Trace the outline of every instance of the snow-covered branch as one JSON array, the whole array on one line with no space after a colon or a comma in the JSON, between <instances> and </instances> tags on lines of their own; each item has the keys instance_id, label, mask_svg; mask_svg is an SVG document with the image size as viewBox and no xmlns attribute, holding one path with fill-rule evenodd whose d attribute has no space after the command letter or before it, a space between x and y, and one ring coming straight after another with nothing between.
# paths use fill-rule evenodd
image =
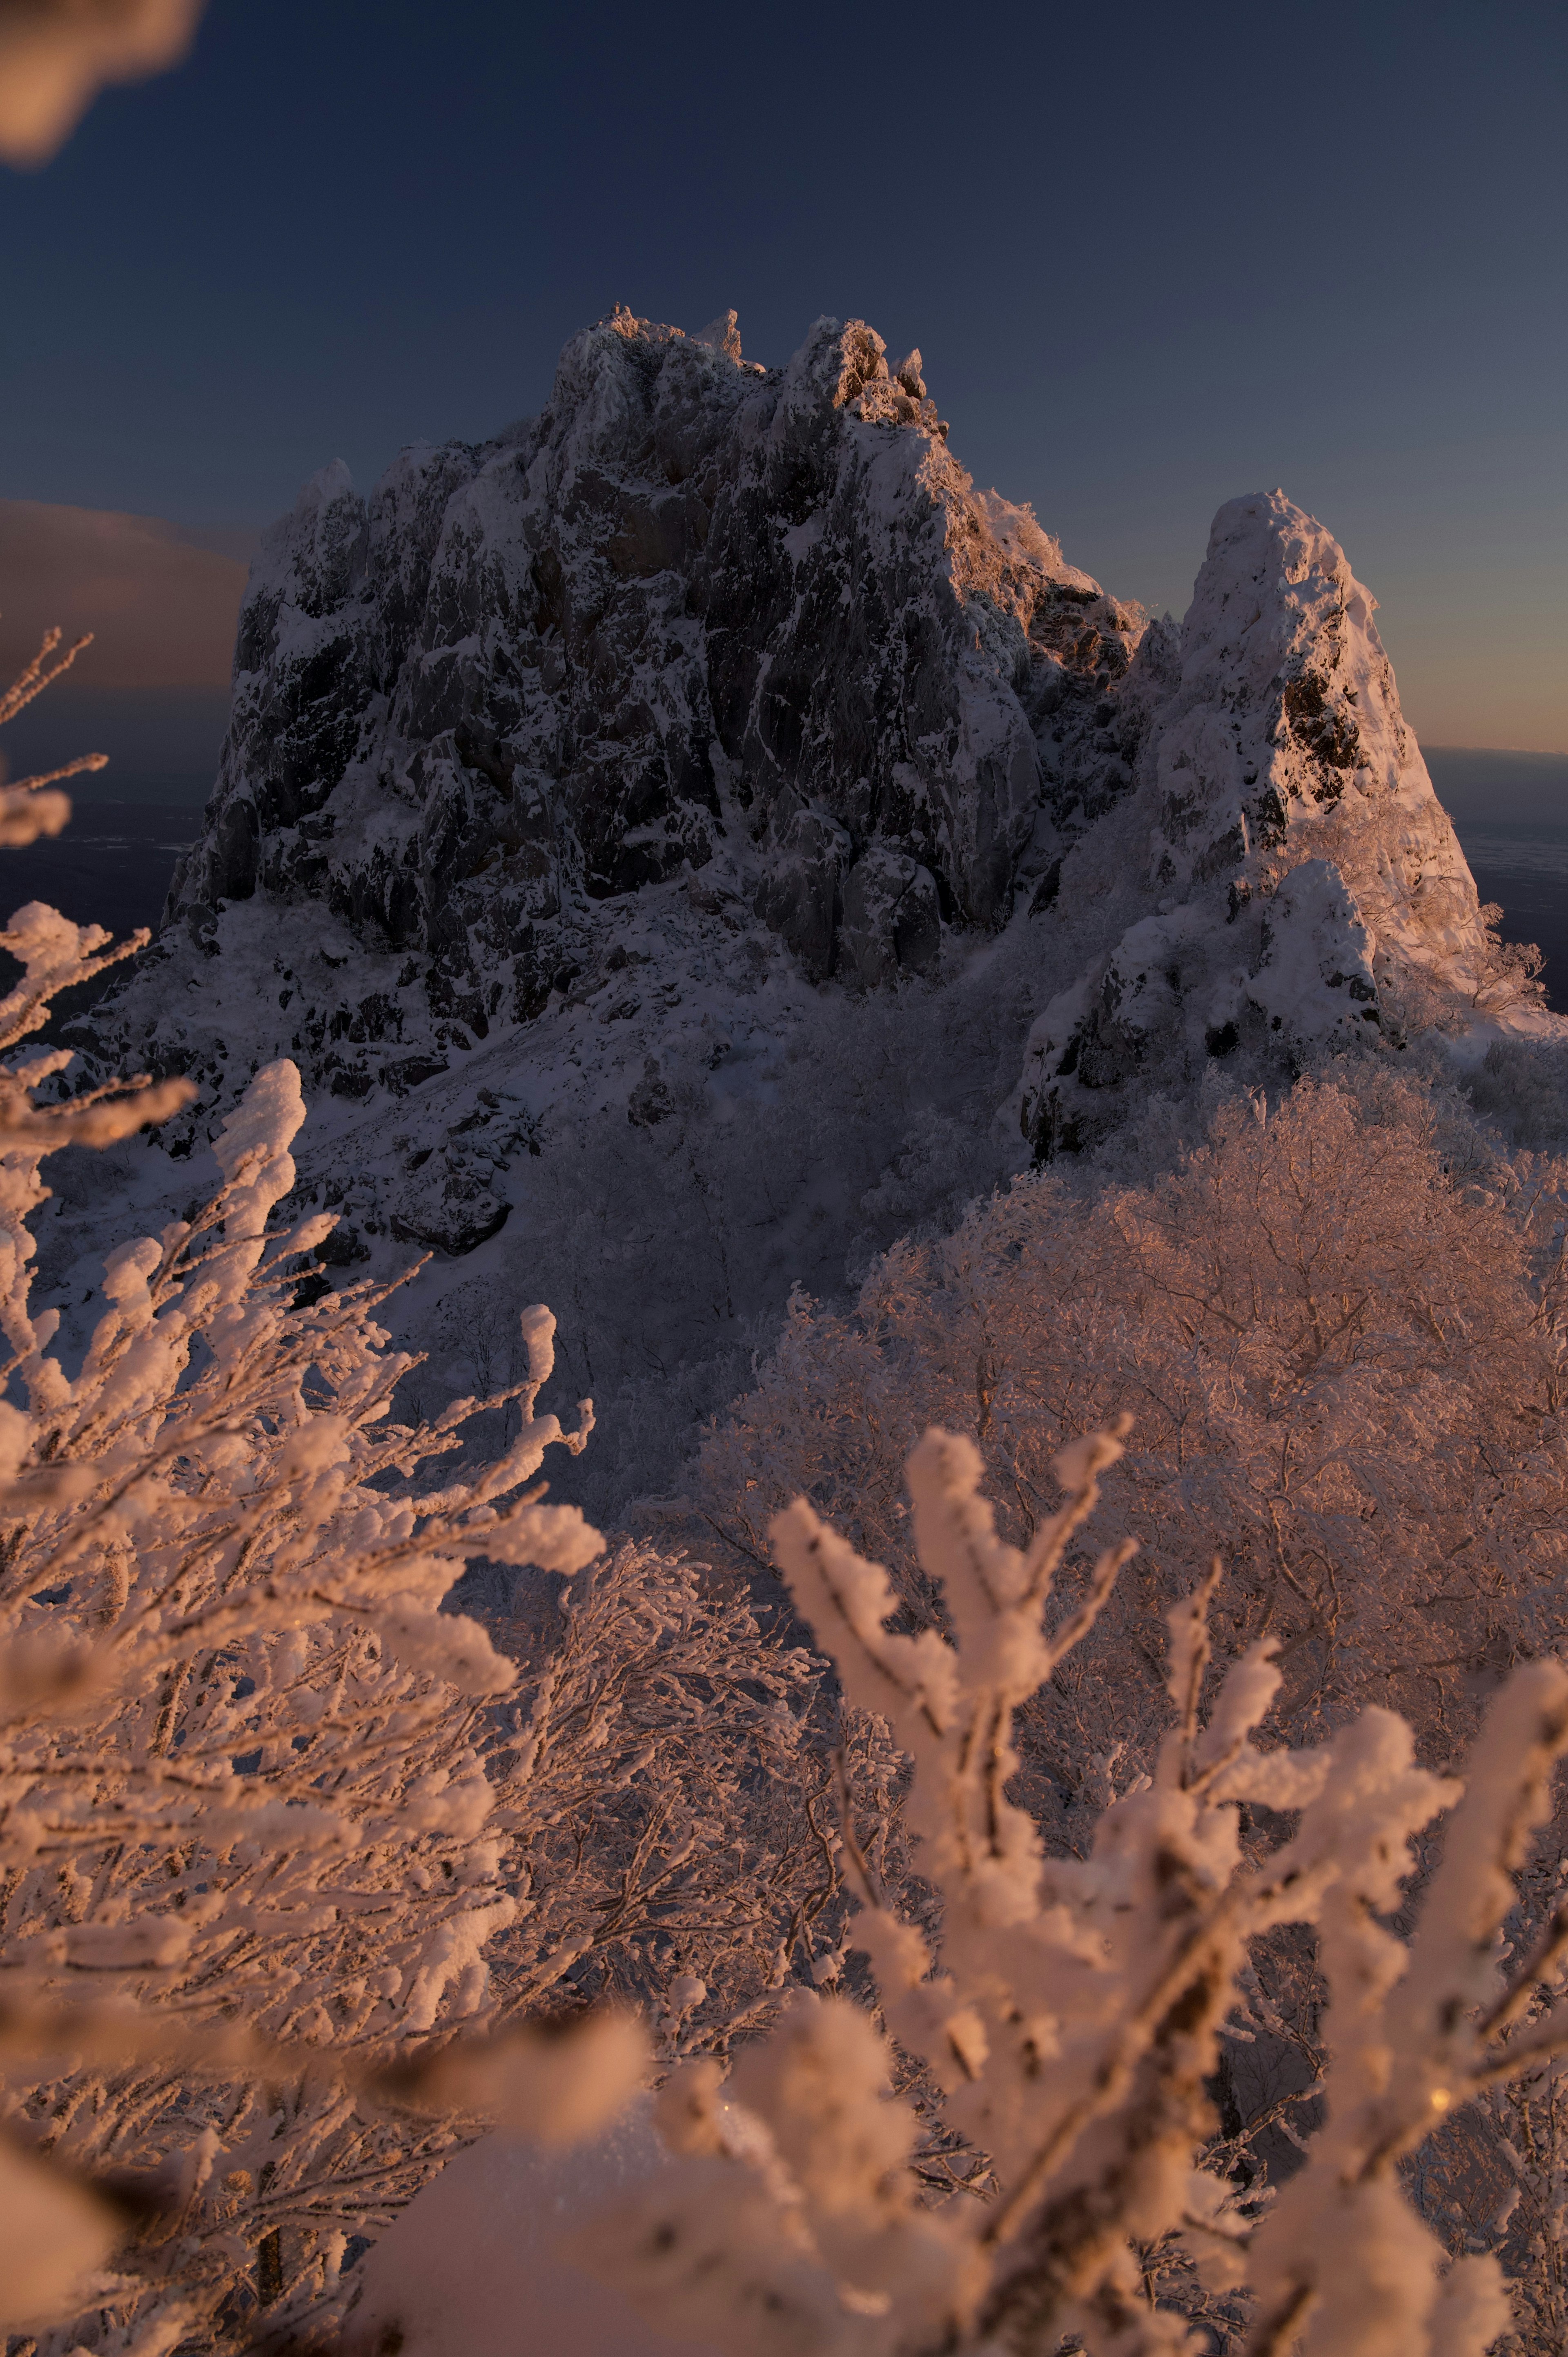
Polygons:
<instances>
[{"instance_id":1,"label":"snow-covered branch","mask_svg":"<svg viewBox=\"0 0 1568 2357\"><path fill-rule=\"evenodd\" d=\"M1208 1692L1209 1581L1170 1610L1166 1684L1176 1717L1148 1778L1101 1813L1086 1858L1046 1857L1029 1817L1007 1796L1014 1709L1082 1631L1086 1609L1047 1623L1052 1581L1122 1439L1095 1433L1057 1457L1063 1502L1026 1551L998 1539L972 1443L932 1430L908 1460L917 1544L953 1633L897 1634L891 1583L800 1502L773 1525L780 1566L854 1698L883 1714L914 1765L910 1813L945 1909L940 1956L864 1877L852 1941L871 1957L886 2034L846 1999L798 1997L769 2040L743 2051L726 2086L710 2063L676 2073L660 2104L666 2140L682 2158L578 2239L576 2257L628 2292L660 2328L733 2352L1054 2350L1065 2335L1114 2357L1188 2346L1180 2301L1155 2297L1152 2253L1227 2296L1233 2331L1250 2310L1253 2356L1297 2346L1305 2357L1478 2357L1511 2316L1495 2260L1450 2256L1408 2200L1399 2164L1454 2110L1568 2037L1556 2011L1509 2046L1509 2029L1544 1964L1533 1955L1512 1986L1498 1979L1498 1938L1568 1736L1568 1671L1547 1660L1519 1671L1492 1710L1466 1788L1420 1767L1404 1721L1373 1706L1315 1749L1262 1748L1254 1738L1281 1684L1272 1640L1255 1641ZM1250 1943L1288 1924L1316 1925L1330 1993L1326 2126L1261 2224L1242 2188L1204 2168L1220 2030L1249 1975ZM899 2051L920 2060L944 2091L946 2116L990 2159L995 2199L929 2207L911 2168L915 2115L889 2095ZM1447 1809L1445 1852L1408 1946L1380 1921L1400 1907L1417 1834Z\"/></svg>"}]
</instances>

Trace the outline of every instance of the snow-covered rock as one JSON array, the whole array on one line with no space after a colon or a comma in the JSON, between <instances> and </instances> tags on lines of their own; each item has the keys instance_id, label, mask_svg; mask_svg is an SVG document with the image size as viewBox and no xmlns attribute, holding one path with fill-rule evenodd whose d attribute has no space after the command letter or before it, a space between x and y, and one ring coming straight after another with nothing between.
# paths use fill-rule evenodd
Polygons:
<instances>
[{"instance_id":1,"label":"snow-covered rock","mask_svg":"<svg viewBox=\"0 0 1568 2357\"><path fill-rule=\"evenodd\" d=\"M870 328L821 319L783 370L746 361L733 313L694 337L618 312L565 347L548 409L483 445L407 449L366 499L338 465L317 476L263 545L241 615L231 723L203 836L177 874L161 938L93 1024L106 1060L192 1073L202 1098L156 1140L134 1187L179 1209L207 1141L251 1071L285 1055L302 1066L312 1115L298 1146L301 1196L339 1210L372 1276L427 1247L437 1260L394 1314L459 1384L483 1383L509 1302L550 1297L563 1311L563 1363L608 1410L587 1480L596 1513L671 1466L698 1418L733 1392L795 1282L828 1293L906 1230L938 1222L1029 1158L1093 1140L1146 1101L1229 1072L1267 1080L1328 1045L1392 1049L1412 1014L1455 1030L1553 1025L1494 988L1473 883L1406 726L1365 593L1331 537L1277 492L1222 509L1185 626L1149 621L1071 565L1029 511L976 489L951 453L916 351L892 369ZM95 1213L65 1216L53 1243L65 1315L80 1316Z\"/></svg>"},{"instance_id":2,"label":"snow-covered rock","mask_svg":"<svg viewBox=\"0 0 1568 2357\"><path fill-rule=\"evenodd\" d=\"M228 911L252 898L330 912L357 945L351 983L296 985L281 1032L339 1094L403 1093L432 1060L536 1015L576 977L604 904L738 855L741 896L794 951L808 976L873 979L935 959L940 920L989 929L1003 921L1043 803L1106 791L1094 705L1125 673L1139 619L1114 608L1023 511L975 495L920 384L918 353L889 376L880 339L862 324L820 320L785 371L744 363L732 313L695 339L619 313L565 348L549 410L486 446L406 450L366 501L338 464L322 470L263 544L241 615L232 720L205 834L176 879L166 945L184 977L227 950ZM144 994L163 1048L180 1039L199 1058L226 985L220 966L188 1015L171 976ZM1043 751L1038 722L1061 716Z\"/></svg>"},{"instance_id":3,"label":"snow-covered rock","mask_svg":"<svg viewBox=\"0 0 1568 2357\"><path fill-rule=\"evenodd\" d=\"M1122 1115L1128 1087L1172 1081L1208 1060L1274 1043L1288 1055L1375 1034L1400 1044L1399 1010L1415 985L1429 1008L1434 991L1464 1022L1495 1032L1559 1028L1532 1006L1488 991L1495 960L1467 866L1401 709L1393 675L1372 619L1375 603L1328 533L1278 491L1234 500L1219 511L1177 649L1149 633L1140 651L1140 674L1155 701L1139 746L1133 793L1100 827L1084 831L1051 881L1059 899L1101 890L1111 863L1135 876L1148 908L1046 1007L1030 1036L1016 1103L1023 1127L1041 1156L1082 1143Z\"/></svg>"},{"instance_id":4,"label":"snow-covered rock","mask_svg":"<svg viewBox=\"0 0 1568 2357\"><path fill-rule=\"evenodd\" d=\"M938 972L944 948L995 933L1084 822L1126 791L1144 706L1132 672L1143 619L1069 564L1028 511L976 489L951 455L916 351L889 372L881 339L862 323L820 320L782 371L744 361L733 312L694 338L618 312L565 347L548 410L485 445L407 449L366 500L339 463L321 470L263 544L240 619L231 722L203 836L177 873L161 941L101 1025L116 1054L195 1074L202 1107L164 1140L177 1155L199 1139L252 1064L291 1055L314 1095L365 1107L384 1149L387 1109L414 1097L397 1166L377 1173L371 1213L401 1238L461 1255L495 1232L509 1211L499 1082L528 1072L532 1110L606 1100L648 1126L733 1050L734 1014L768 976L784 1032L830 977L854 991Z\"/></svg>"}]
</instances>

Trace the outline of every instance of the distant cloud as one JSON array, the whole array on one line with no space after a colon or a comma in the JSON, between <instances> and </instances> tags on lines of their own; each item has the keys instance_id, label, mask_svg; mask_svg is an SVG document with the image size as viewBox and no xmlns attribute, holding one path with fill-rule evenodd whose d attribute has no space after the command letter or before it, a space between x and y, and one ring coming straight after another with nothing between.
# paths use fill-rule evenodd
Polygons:
<instances>
[{"instance_id":1,"label":"distant cloud","mask_svg":"<svg viewBox=\"0 0 1568 2357\"><path fill-rule=\"evenodd\" d=\"M111 83L138 81L166 70L184 57L191 45L206 0L0 0L0 156L16 167L32 167L47 162L63 144L101 89Z\"/></svg>"},{"instance_id":2,"label":"distant cloud","mask_svg":"<svg viewBox=\"0 0 1568 2357\"><path fill-rule=\"evenodd\" d=\"M58 622L70 638L91 630L96 641L79 661L73 678L82 688L221 689L229 685L238 610L246 578L242 533L211 532L188 535L158 519L28 501L0 500L0 673L8 678L35 649L45 629Z\"/></svg>"}]
</instances>

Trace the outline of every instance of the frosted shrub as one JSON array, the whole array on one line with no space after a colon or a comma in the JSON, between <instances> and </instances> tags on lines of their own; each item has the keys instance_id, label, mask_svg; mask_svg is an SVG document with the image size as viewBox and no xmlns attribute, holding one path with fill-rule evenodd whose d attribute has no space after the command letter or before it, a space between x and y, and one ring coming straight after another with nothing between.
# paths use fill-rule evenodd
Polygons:
<instances>
[{"instance_id":1,"label":"frosted shrub","mask_svg":"<svg viewBox=\"0 0 1568 2357\"><path fill-rule=\"evenodd\" d=\"M1568 1046L1555 1040L1531 1041L1509 1039L1494 1042L1467 1082L1468 1092L1478 1112L1495 1123L1518 1145L1561 1149L1568 1137Z\"/></svg>"},{"instance_id":2,"label":"frosted shrub","mask_svg":"<svg viewBox=\"0 0 1568 2357\"><path fill-rule=\"evenodd\" d=\"M932 1429L908 1460L914 1544L952 1632L900 1633L891 1582L800 1501L773 1523L779 1564L855 1703L884 1717L914 1764L910 1817L945 1908L940 1956L889 1905L851 1839L861 1906L852 1937L872 1959L886 2034L845 1999L799 1997L770 2039L744 2051L725 2086L711 2062L676 2072L660 2100L660 2121L679 2161L579 2238L578 2261L621 2286L657 2326L742 2357L893 2357L893 2352L1054 2351L1065 2334L1107 2357L1202 2346L1158 2286L1187 2274L1189 2309L1208 2286L1219 2330L1246 2330L1249 2351L1333 2357L1477 2357L1511 2320L1496 2261L1448 2255L1405 2199L1400 2165L1457 2107L1568 2048L1568 2006L1542 2004L1568 1937L1567 1910L1508 1983L1497 1970L1498 1936L1568 1734L1568 1671L1545 1660L1516 1672L1476 1749L1468 1790L1419 1767L1406 1723L1371 1706L1314 1749L1261 1749L1253 1738L1281 1684L1274 1638L1253 1640L1217 1685L1205 1679L1214 1574L1170 1609L1166 1688L1176 1714L1146 1779L1100 1814L1084 1858L1047 1858L1028 1815L1008 1798L1015 1710L1069 1660L1103 1611L1128 1544L1101 1553L1073 1606L1047 1625L1053 1582L1122 1443L1104 1432L1070 1445L1054 1461L1066 1499L1021 1551L998 1539L972 1442ZM1205 2092L1259 1935L1287 1924L1316 1925L1328 1988L1326 2124L1272 2205L1202 2165L1214 2121ZM888 2092L899 2050L920 2059L945 2091L948 2117L990 2158L995 2198L925 2206L908 2165L916 2120ZM1414 1835L1449 1809L1444 1851L1407 1947L1379 1921L1399 1908Z\"/></svg>"},{"instance_id":3,"label":"frosted shrub","mask_svg":"<svg viewBox=\"0 0 1568 2357\"><path fill-rule=\"evenodd\" d=\"M570 1995L652 2000L659 2048L666 2056L723 2046L772 2014L790 1984L835 1968L845 1911L834 1832L836 1806L830 1765L811 1736L811 1710L822 1667L800 1649L763 1634L745 1600L704 1587L698 1568L683 1559L625 1541L565 1591L561 1639L542 1652L538 1688L497 1792L503 1807L514 1787L522 1814L508 1868L520 1887L520 1921L490 1951L510 2006L536 2005L570 1973ZM850 1734L855 1794L869 1805L894 1766L872 1731L858 1726Z\"/></svg>"},{"instance_id":4,"label":"frosted shrub","mask_svg":"<svg viewBox=\"0 0 1568 2357\"><path fill-rule=\"evenodd\" d=\"M1095 1760L1120 1743L1134 1766L1155 1684L1144 1637L1173 1592L1194 1585L1217 1549L1229 1566L1216 1640L1231 1658L1265 1632L1280 1639L1283 1722L1298 1740L1366 1700L1397 1700L1440 1756L1473 1725L1476 1684L1563 1635L1563 1480L1568 1447L1563 1418L1562 1166L1455 1168L1463 1138L1442 1135L1432 1100L1411 1086L1359 1102L1345 1087L1304 1082L1273 1108L1244 1098L1219 1110L1208 1142L1164 1179L1088 1197L1042 1176L976 1207L950 1239L894 1249L872 1273L851 1316L825 1313L800 1298L756 1388L705 1446L693 1489L703 1526L748 1561L765 1553L768 1517L799 1491L889 1566L911 1611L932 1613L902 1506L901 1458L931 1420L972 1433L993 1464L1004 1534L1026 1544L1053 1496L1047 1463L1062 1440L1125 1409L1136 1418L1112 1515L1146 1545L1097 1637L1030 1711L1021 1738L1038 1806L1054 1827Z\"/></svg>"},{"instance_id":5,"label":"frosted shrub","mask_svg":"<svg viewBox=\"0 0 1568 2357\"><path fill-rule=\"evenodd\" d=\"M1106 1523L1146 1541L1090 1635L1016 1714L1017 1799L1055 1853L1086 1855L1100 1812L1157 1761L1161 1668L1150 1637L1173 1597L1197 1585L1216 1551L1228 1564L1213 1624L1218 1656L1233 1663L1265 1635L1278 1643L1277 1724L1298 1744L1341 1726L1366 1703L1399 1703L1429 1764L1455 1763L1477 1722L1479 1700L1515 1663L1563 1643L1563 1167L1549 1161L1503 1163L1435 1091L1360 1087L1304 1083L1272 1109L1244 1099L1220 1111L1207 1143L1167 1177L1090 1198L1050 1176L976 1207L950 1239L886 1254L847 1317L797 1297L779 1348L698 1465L693 1502L742 1561L764 1551L768 1519L797 1491L891 1570L908 1629L945 1627L946 1604L922 1567L903 1500L900 1459L929 1419L967 1429L988 1451L1003 1533L1026 1547L1054 1504L1048 1458L1062 1440L1128 1405L1137 1416ZM1551 2255L1556 2162L1561 2097L1552 2064L1451 2126L1421 2155L1416 2185L1423 2212L1454 2246L1501 2249L1550 2340L1568 2308ZM1227 2169L1264 2181L1287 2173L1323 2095L1322 1991L1309 1938L1281 1928L1253 1946L1248 2042L1226 2041L1218 2069ZM1552 1915L1560 1825L1547 1864L1526 1879L1510 1940ZM1085 1568L1069 1557L1060 1582L1076 1597Z\"/></svg>"},{"instance_id":6,"label":"frosted shrub","mask_svg":"<svg viewBox=\"0 0 1568 2357\"><path fill-rule=\"evenodd\" d=\"M27 1306L31 1240L24 1215L42 1200L39 1147L14 1148L0 1165L1 1314L24 1405L0 1405L4 1530L5 1814L0 1826L0 1955L9 2000L38 2024L31 2043L61 2054L59 2074L43 2068L19 2090L20 2118L58 2163L92 2178L156 2166L173 2157L186 2171L176 2271L183 2287L222 2291L262 2246L263 2293L282 2289L285 2231L314 2233L373 2213L410 2184L424 2157L421 2139L358 2115L351 2096L328 2078L285 2092L251 2083L202 2095L183 2065L200 2059L199 2032L242 2018L253 2038L302 2050L340 2044L383 2056L403 2040L485 2015L485 1942L515 1916L482 1759L485 1709L517 1679L478 1624L437 1610L462 1562L483 1553L573 1572L602 1544L575 1510L541 1504L525 1491L547 1448L585 1438L534 1415L551 1365L548 1312L532 1316L522 1432L503 1459L441 1487L417 1478L457 1446L472 1401L415 1433L385 1415L406 1362L373 1322L371 1287L295 1307L302 1260L328 1221L268 1239L267 1215L295 1182L287 1147L304 1115L296 1073L271 1067L254 1083L216 1145L224 1184L192 1222L123 1246L108 1259L109 1304L74 1377L49 1353L54 1315ZM76 2005L87 1977L97 1994L93 2028L105 2057L115 2051L112 2007L156 2001L180 2041L148 2057L128 2038L124 2068L71 2068ZM177 2253L159 2235L143 2249L156 2276Z\"/></svg>"},{"instance_id":7,"label":"frosted shrub","mask_svg":"<svg viewBox=\"0 0 1568 2357\"><path fill-rule=\"evenodd\" d=\"M226 1183L199 1217L110 1256L107 1311L73 1380L48 1352L49 1324L26 1309L27 1229L8 1222L14 1286L3 1312L29 1408L5 1407L7 1810L0 1833L0 1896L13 2049L34 2058L12 2082L24 2143L99 2185L141 2171L157 2215L116 2260L120 2289L106 2311L237 2326L252 2303L335 2295L348 2233L376 2229L485 2114L549 2122L559 2106L534 2090L527 2047L422 2085L407 2068L463 2023L489 2033L545 2006L671 1988L660 2036L670 2052L723 2042L837 1940L838 1890L822 1792L802 1815L774 1798L800 1759L812 1674L803 1655L763 1641L747 1607L703 1598L691 1566L627 1546L609 1556L575 1508L543 1504L530 1485L549 1447L581 1448L592 1416L567 1434L535 1405L553 1365L550 1313L525 1314L528 1377L486 1401L460 1400L419 1428L389 1420L391 1394L413 1363L372 1320L385 1289L364 1285L297 1307L302 1258L331 1226L330 1214L269 1239L267 1211L295 1183L288 1143L305 1113L291 1064L264 1071L217 1141ZM526 1692L481 1625L437 1608L471 1555L586 1577ZM469 1417L510 1407L522 1427L501 1458L432 1485L424 1468L458 1449ZM589 2125L643 2050L637 2037L600 2049L606 2094L569 2099ZM36 1152L5 1159L12 1214L42 1199ZM150 2037L116 2007L153 2002L162 2031Z\"/></svg>"},{"instance_id":8,"label":"frosted shrub","mask_svg":"<svg viewBox=\"0 0 1568 2357\"><path fill-rule=\"evenodd\" d=\"M0 785L0 845L20 849L44 836L58 834L70 821L71 806L69 798L52 788L70 776L100 770L108 764L106 755L91 754L77 757L53 770ZM45 633L38 651L12 683L0 693L0 726L9 722L73 665L77 655L92 643L92 633L85 633L61 653L62 631L53 627Z\"/></svg>"},{"instance_id":9,"label":"frosted shrub","mask_svg":"<svg viewBox=\"0 0 1568 2357\"><path fill-rule=\"evenodd\" d=\"M204 1207L108 1255L104 1310L76 1367L56 1351L58 1313L32 1310L30 1214L48 1200L41 1163L62 1143L106 1144L190 1101L188 1082L138 1081L44 1104L71 1059L51 1052L0 1067L0 1323L10 1349L0 1413L0 2325L42 2332L46 2348L129 2345L153 2357L184 2335L246 2334L259 2300L273 2333L325 2325L353 2287L339 2276L349 2233L375 2231L487 2116L560 2134L588 2128L637 2082L649 2040L627 2013L583 2017L594 1993L651 1997L663 2051L720 2046L837 1941L842 1908L822 1794L791 1818L772 1794L803 1748L814 1672L800 1652L763 1641L745 1602L705 1596L691 1566L603 1543L575 1508L546 1504L535 1479L550 1450L580 1451L593 1425L589 1402L570 1431L537 1405L553 1366L553 1317L541 1307L522 1313L521 1379L409 1426L388 1412L413 1361L375 1320L390 1288L363 1283L315 1299L302 1282L336 1215L280 1226L304 1105L292 1063L262 1071L214 1141L221 1184ZM51 996L128 951L35 903L0 936L25 971L0 1007L0 1053L44 1022ZM510 1628L524 1674L479 1623L439 1609L465 1563L553 1572L569 1582L553 1645ZM16 788L0 813L15 842L48 808ZM578 2027L565 2040L508 2028L542 2008ZM489 1462L465 1443L478 1416L508 1437Z\"/></svg>"}]
</instances>

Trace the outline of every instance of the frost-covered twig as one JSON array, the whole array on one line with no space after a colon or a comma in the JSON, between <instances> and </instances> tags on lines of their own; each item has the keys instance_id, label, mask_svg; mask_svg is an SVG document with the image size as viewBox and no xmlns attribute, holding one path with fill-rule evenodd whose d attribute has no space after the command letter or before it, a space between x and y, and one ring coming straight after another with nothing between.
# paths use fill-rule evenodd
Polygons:
<instances>
[{"instance_id":1,"label":"frost-covered twig","mask_svg":"<svg viewBox=\"0 0 1568 2357\"><path fill-rule=\"evenodd\" d=\"M70 821L72 805L64 794L44 791L72 776L103 769L108 757L95 753L76 758L51 770L0 785L0 848L23 848L43 835L58 834ZM0 692L0 726L11 719L73 664L76 656L93 641L90 632L75 640L58 662L51 662L63 635L57 627L46 631L40 649L9 687Z\"/></svg>"},{"instance_id":2,"label":"frost-covered twig","mask_svg":"<svg viewBox=\"0 0 1568 2357\"><path fill-rule=\"evenodd\" d=\"M603 1544L575 1509L545 1503L534 1479L550 1448L581 1448L593 1426L589 1402L570 1431L538 1406L554 1361L550 1312L523 1313L527 1376L489 1399L459 1401L417 1428L389 1415L397 1383L414 1364L374 1321L390 1288L364 1284L302 1304L299 1280L332 1215L274 1231L272 1216L295 1182L289 1146L305 1113L292 1064L261 1073L215 1142L223 1184L196 1216L110 1254L102 1315L74 1376L51 1353L55 1320L30 1309L28 1209L44 1199L38 1146L6 1158L1 1310L16 1405L0 1404L0 2043L22 2100L16 2132L76 2180L174 2168L206 2137L212 2158L173 2236L148 2229L118 2253L114 2318L242 2310L245 2300L346 2298L324 2256L337 2235L382 2223L482 2116L595 2116L643 2052L644 2031L585 2082L569 2048L494 2042L505 2024L543 2010L568 2020L596 1994L635 2003L666 1982L689 1984L660 2041L689 2052L757 2018L836 1936L836 1884L782 1803L804 1742L812 1672L803 1654L763 1642L745 1605L705 1600L690 1566L625 1547L591 1573ZM524 1706L516 1666L478 1623L439 1608L464 1563L477 1555L587 1578ZM494 1462L467 1461L465 1428L509 1404L521 1426ZM267 2086L291 2090L281 2115L257 2108ZM761 1804L781 1776L774 1832Z\"/></svg>"},{"instance_id":3,"label":"frost-covered twig","mask_svg":"<svg viewBox=\"0 0 1568 2357\"><path fill-rule=\"evenodd\" d=\"M1281 1684L1270 1640L1251 1645L1202 1709L1213 1580L1171 1610L1168 1690L1177 1716L1148 1779L1101 1813L1087 1859L1046 1858L1032 1824L1007 1796L1013 1713L1088 1615L1043 1625L1052 1579L1122 1441L1098 1433L1058 1455L1064 1501L1026 1554L997 1539L972 1444L933 1430L908 1462L922 1566L942 1587L953 1636L896 1634L892 1585L800 1502L773 1525L780 1564L855 1701L882 1712L914 1764L910 1816L945 1907L940 1956L880 1901L865 1867L854 1941L872 1957L887 2033L944 2087L946 2119L986 2156L998 2190L989 2202L926 2207L913 2167L914 2115L888 2096L895 2050L847 2001L798 1998L768 2044L743 2052L725 2088L711 2064L675 2076L660 2112L678 2165L596 2223L576 2255L627 2290L660 2327L751 2357L802 2348L872 2357L915 2352L1051 2351L1068 2335L1105 2357L1141 2357L1187 2345L1187 2325L1154 2289L1160 2251L1256 2309L1251 2350L1333 2357L1477 2357L1510 2318L1495 2261L1449 2255L1410 2205L1398 2164L1434 2126L1511 2065L1500 2040L1521 2000L1498 1985L1497 1937L1568 1735L1568 1671L1544 1661L1518 1672L1488 1719L1468 1792L1417 1765L1405 1723L1372 1707L1315 1750L1261 1749L1252 1738ZM1316 1924L1331 1994L1326 2126L1262 2224L1202 2162L1213 2124L1206 2090L1253 1941L1283 1924ZM1451 1807L1445 1853L1408 1948L1378 1920L1398 1908L1418 1830ZM1272 1844L1239 1838L1242 1805L1294 1824Z\"/></svg>"},{"instance_id":4,"label":"frost-covered twig","mask_svg":"<svg viewBox=\"0 0 1568 2357\"><path fill-rule=\"evenodd\" d=\"M33 1092L72 1062L70 1053L56 1053L0 1069L0 1155L12 1146L47 1150L70 1144L102 1146L166 1118L194 1099L190 1082L177 1077L154 1085L145 1074L93 1091L62 1104L39 1106ZM16 911L0 935L0 944L25 970L0 1002L0 1055L5 1054L47 1022L53 999L136 953L151 938L144 929L114 947L102 927L78 927L44 903L30 902ZM45 790L67 777L104 768L107 757L91 753L48 771L0 788L0 848L17 848L61 831L72 814L69 797ZM0 697L0 726L12 718L64 673L91 640L91 632L81 637L55 662L62 633L56 627L46 632L38 652Z\"/></svg>"}]
</instances>

